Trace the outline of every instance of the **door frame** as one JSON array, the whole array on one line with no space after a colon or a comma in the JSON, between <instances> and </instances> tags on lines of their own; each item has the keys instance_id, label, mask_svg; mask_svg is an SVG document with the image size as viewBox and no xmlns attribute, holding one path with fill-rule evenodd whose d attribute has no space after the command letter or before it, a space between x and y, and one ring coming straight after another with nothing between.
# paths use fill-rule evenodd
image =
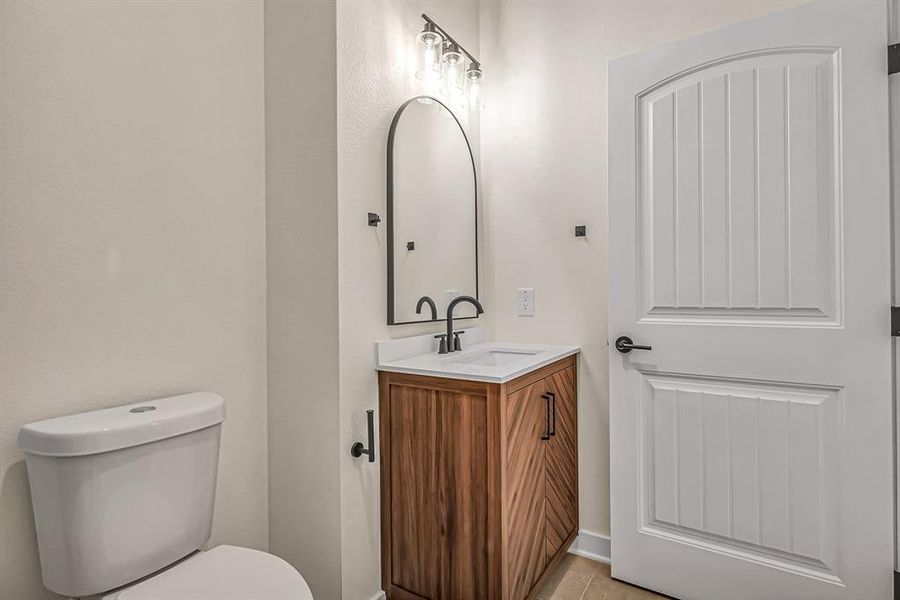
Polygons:
<instances>
[{"instance_id":1,"label":"door frame","mask_svg":"<svg viewBox=\"0 0 900 600\"><path fill-rule=\"evenodd\" d=\"M891 258L892 286L892 306L900 306L900 73L889 77L890 158L890 168L891 180L890 185L892 222L891 231L892 254ZM892 345L893 353L893 392L895 425L894 429L895 493L895 520L894 524L895 540L894 552L895 586L895 597L900 593L900 393L900 338L895 338ZM900 43L900 0L888 0L888 44Z\"/></svg>"}]
</instances>

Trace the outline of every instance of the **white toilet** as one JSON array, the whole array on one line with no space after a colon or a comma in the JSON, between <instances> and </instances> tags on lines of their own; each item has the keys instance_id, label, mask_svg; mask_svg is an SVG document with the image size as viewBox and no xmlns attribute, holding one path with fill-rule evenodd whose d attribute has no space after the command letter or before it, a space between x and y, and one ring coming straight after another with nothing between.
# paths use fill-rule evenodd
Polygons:
<instances>
[{"instance_id":1,"label":"white toilet","mask_svg":"<svg viewBox=\"0 0 900 600\"><path fill-rule=\"evenodd\" d=\"M55 593L71 597L99 596L104 600L312 600L312 595L303 577L282 559L258 550L224 545L205 551L197 551L209 540L212 525L221 425L225 417L224 400L214 393L194 393L36 422L21 428L18 441L26 456L44 585Z\"/></svg>"}]
</instances>

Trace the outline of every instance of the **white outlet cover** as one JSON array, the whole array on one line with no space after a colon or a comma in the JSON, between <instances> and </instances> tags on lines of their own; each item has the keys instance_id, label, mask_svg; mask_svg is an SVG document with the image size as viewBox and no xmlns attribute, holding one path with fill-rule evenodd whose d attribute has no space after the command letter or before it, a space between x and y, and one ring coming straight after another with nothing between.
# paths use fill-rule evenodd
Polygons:
<instances>
[{"instance_id":1,"label":"white outlet cover","mask_svg":"<svg viewBox=\"0 0 900 600\"><path fill-rule=\"evenodd\" d=\"M535 288L518 288L518 307L517 314L520 316L534 316L535 312Z\"/></svg>"}]
</instances>

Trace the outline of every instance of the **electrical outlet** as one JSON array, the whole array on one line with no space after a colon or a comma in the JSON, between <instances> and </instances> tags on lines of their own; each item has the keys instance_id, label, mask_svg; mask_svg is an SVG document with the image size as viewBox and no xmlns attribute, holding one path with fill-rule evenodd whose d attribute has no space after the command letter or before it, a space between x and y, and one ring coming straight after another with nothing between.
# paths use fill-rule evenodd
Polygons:
<instances>
[{"instance_id":1,"label":"electrical outlet","mask_svg":"<svg viewBox=\"0 0 900 600\"><path fill-rule=\"evenodd\" d=\"M535 292L534 288L519 288L518 293L518 316L534 316L535 312Z\"/></svg>"}]
</instances>

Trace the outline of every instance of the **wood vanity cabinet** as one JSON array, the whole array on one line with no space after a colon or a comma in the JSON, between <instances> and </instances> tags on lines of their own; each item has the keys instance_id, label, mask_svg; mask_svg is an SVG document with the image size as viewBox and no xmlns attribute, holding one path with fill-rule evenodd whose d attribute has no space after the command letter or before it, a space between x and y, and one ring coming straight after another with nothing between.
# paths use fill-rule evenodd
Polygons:
<instances>
[{"instance_id":1,"label":"wood vanity cabinet","mask_svg":"<svg viewBox=\"0 0 900 600\"><path fill-rule=\"evenodd\" d=\"M499 384L386 372L379 372L380 402L382 584L390 599L469 600L523 600L531 595L547 571L562 557L578 532L576 357L567 357L509 382Z\"/></svg>"}]
</instances>

